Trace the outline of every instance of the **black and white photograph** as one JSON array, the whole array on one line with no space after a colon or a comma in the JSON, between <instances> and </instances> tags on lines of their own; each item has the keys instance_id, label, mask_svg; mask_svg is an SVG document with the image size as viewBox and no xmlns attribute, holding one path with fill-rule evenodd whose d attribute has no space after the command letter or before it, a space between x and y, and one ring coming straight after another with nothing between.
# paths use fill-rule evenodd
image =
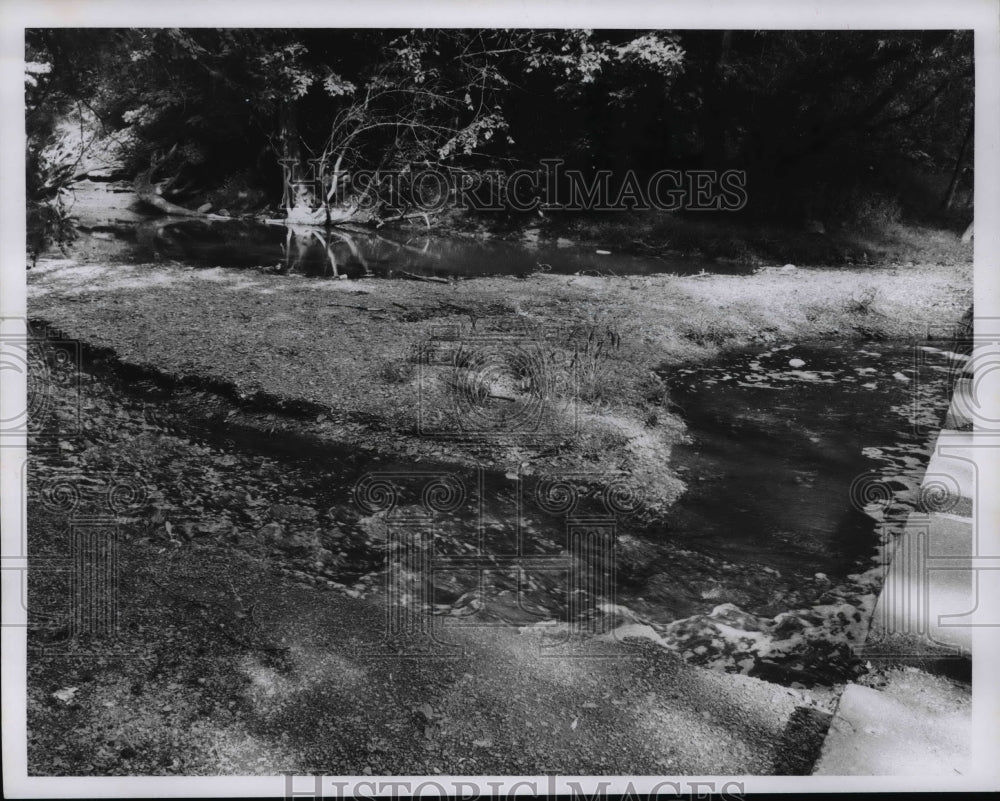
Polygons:
<instances>
[{"instance_id":1,"label":"black and white photograph","mask_svg":"<svg viewBox=\"0 0 1000 801\"><path fill-rule=\"evenodd\" d=\"M13 798L262 795L286 798L462 797L465 801L557 793L589 801L749 795L762 790L998 790L1000 600L996 448L1000 446L1000 295L995 291L1000 205L1000 7L995 3L753 3L609 5L307 4L145 7L98 1L3 7L3 212L0 341L3 552L4 796Z\"/></svg>"}]
</instances>

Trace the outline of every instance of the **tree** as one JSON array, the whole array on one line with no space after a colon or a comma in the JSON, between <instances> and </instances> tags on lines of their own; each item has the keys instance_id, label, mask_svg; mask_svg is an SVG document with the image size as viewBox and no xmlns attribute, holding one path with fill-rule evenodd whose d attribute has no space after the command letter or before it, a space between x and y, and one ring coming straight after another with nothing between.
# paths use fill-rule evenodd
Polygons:
<instances>
[{"instance_id":1,"label":"tree","mask_svg":"<svg viewBox=\"0 0 1000 801\"><path fill-rule=\"evenodd\" d=\"M960 176L963 132L953 122L972 118L972 50L969 32L733 31L177 29L28 31L28 62L42 66L29 90L29 163L40 189L56 178L40 160L44 149L63 137L69 122L100 143L114 139L120 170L176 207L221 186L247 211L270 198L287 217L307 224L397 216L408 210L383 178L417 169L457 169L480 175L491 169L538 165L543 158L559 158L582 170L653 172L666 167L742 168L748 172L751 206L763 213L821 214L820 205L837 206L852 186L884 180L902 162ZM67 166L75 160L65 152L54 161Z\"/></svg>"},{"instance_id":2,"label":"tree","mask_svg":"<svg viewBox=\"0 0 1000 801\"><path fill-rule=\"evenodd\" d=\"M849 32L845 31L775 32L738 31L727 34L697 31L685 39L693 68L686 73L702 85L683 84L680 89L701 98L700 110L696 103L692 121L701 128L702 158L710 166L740 165L755 177L753 195L758 204L764 197L791 210L820 205L825 198L839 204L838 185L883 179L906 163L935 171L950 165L959 147L953 119L968 119L973 103L971 36L963 31Z\"/></svg>"}]
</instances>

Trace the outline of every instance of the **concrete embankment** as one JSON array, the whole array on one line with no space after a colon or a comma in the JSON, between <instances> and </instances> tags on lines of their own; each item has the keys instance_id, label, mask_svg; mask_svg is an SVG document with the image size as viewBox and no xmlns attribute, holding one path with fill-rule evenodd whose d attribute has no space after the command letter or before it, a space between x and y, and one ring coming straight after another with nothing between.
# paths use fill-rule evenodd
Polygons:
<instances>
[{"instance_id":1,"label":"concrete embankment","mask_svg":"<svg viewBox=\"0 0 1000 801\"><path fill-rule=\"evenodd\" d=\"M954 392L943 430L939 431L921 487L919 510L908 517L905 528L894 544L864 652L872 669L864 685L850 683L843 692L814 773L820 775L969 775L973 748L971 665L973 634L984 606L985 584L979 575L988 560L977 541L984 530L977 516L977 439L982 417L973 368L982 345L955 372Z\"/></svg>"}]
</instances>

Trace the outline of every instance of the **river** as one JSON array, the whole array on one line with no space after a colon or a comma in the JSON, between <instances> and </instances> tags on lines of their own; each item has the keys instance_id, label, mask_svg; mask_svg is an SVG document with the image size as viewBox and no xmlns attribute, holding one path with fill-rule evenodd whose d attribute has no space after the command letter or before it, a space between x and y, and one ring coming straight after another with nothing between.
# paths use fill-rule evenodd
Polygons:
<instances>
[{"instance_id":1,"label":"river","mask_svg":"<svg viewBox=\"0 0 1000 801\"><path fill-rule=\"evenodd\" d=\"M554 507L531 477L396 461L347 449L332 451L231 422L227 402L206 392L192 404L192 390L121 375L101 358L88 358L75 388L57 382L39 435L57 439L78 408L84 424L67 444L32 455L29 504L52 499L60 482L90 483L103 471L132 481L139 504L127 521L135 541L178 548L205 537L263 555L316 589L384 600L395 591L386 576L399 576L400 549L392 545L392 515L425 513L428 476L441 475L461 485L460 500L434 507L433 578L414 582L415 602L456 624L556 625L586 616L590 633L605 636L622 625L637 626L693 661L765 676L777 664L795 664L779 681L831 681L847 668L844 650L866 630L880 548L893 534L882 525L886 508L904 512L917 504L907 493L919 485L929 442L948 401L949 354L904 343L832 341L776 344L730 354L710 365L663 369L674 409L688 425L688 441L673 450L673 465L688 488L679 501L662 516L625 515L616 520L606 549L573 550L566 509ZM662 272L697 273L720 266L710 262L677 263L560 247L394 233L313 233L262 225L107 221L83 231L72 256L137 264L166 259L189 264L340 277L366 274L390 278L402 271L431 276L517 275L540 268L569 273L600 269L605 275ZM366 504L357 487L370 474L396 476L398 499L389 513ZM866 506L862 484L891 479L899 490L890 502ZM597 580L580 587L565 576L582 562ZM571 513L578 518L598 508L586 498ZM774 632L794 618L793 638ZM840 660L831 674L831 648Z\"/></svg>"}]
</instances>

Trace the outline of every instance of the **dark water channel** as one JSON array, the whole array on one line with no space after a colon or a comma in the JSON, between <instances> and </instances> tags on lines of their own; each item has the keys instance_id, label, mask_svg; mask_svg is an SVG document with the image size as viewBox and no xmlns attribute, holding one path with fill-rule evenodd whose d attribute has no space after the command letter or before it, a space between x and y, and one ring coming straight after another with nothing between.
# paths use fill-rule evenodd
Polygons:
<instances>
[{"instance_id":1,"label":"dark water channel","mask_svg":"<svg viewBox=\"0 0 1000 801\"><path fill-rule=\"evenodd\" d=\"M739 264L686 258L645 257L618 253L598 247L577 245L566 240L537 242L537 236L521 241L437 235L412 229L385 228L378 230L310 227L160 218L137 223L106 221L85 223L72 251L75 258L136 264L170 260L202 268L221 267L259 270L275 274L291 274L322 278L397 277L402 273L439 277L524 276L538 272L603 275L638 275L660 273L695 274L702 272L744 272L747 268Z\"/></svg>"},{"instance_id":2,"label":"dark water channel","mask_svg":"<svg viewBox=\"0 0 1000 801\"><path fill-rule=\"evenodd\" d=\"M924 448L944 413L947 397L948 359L903 343L870 342L760 348L708 367L668 373L674 403L688 424L692 441L674 451L674 458L690 489L671 522L672 536L699 542L715 553L734 560L759 560L779 570L810 569L839 575L856 567L857 559L871 544L871 520L851 497L851 483L891 458L885 454Z\"/></svg>"}]
</instances>

